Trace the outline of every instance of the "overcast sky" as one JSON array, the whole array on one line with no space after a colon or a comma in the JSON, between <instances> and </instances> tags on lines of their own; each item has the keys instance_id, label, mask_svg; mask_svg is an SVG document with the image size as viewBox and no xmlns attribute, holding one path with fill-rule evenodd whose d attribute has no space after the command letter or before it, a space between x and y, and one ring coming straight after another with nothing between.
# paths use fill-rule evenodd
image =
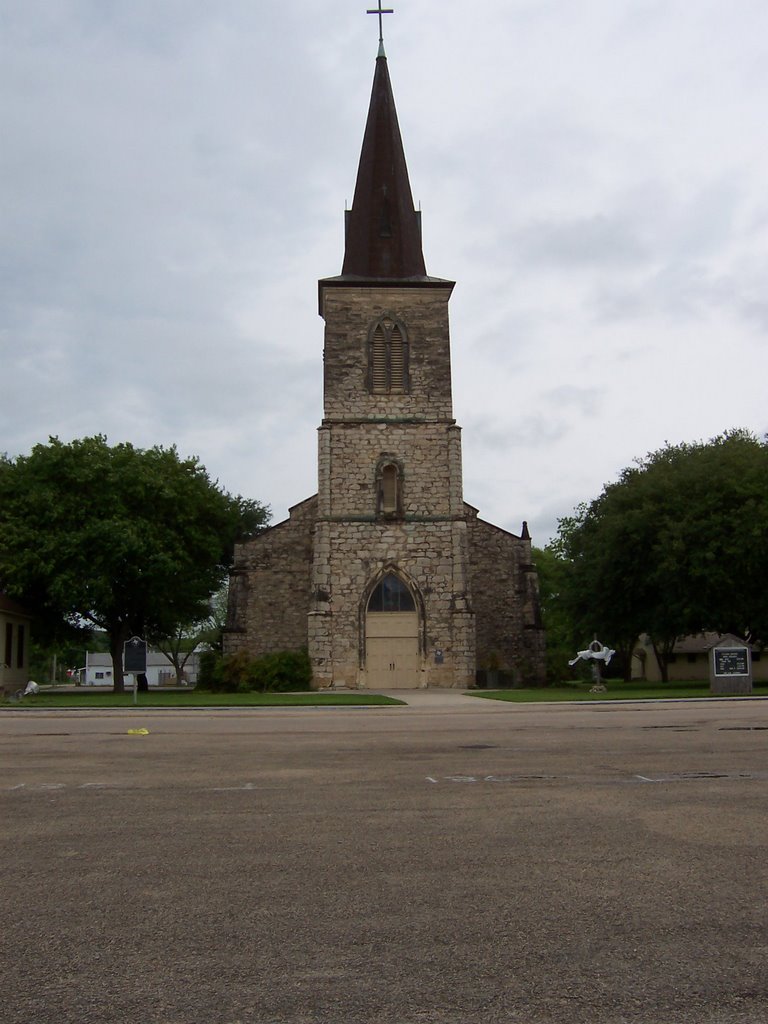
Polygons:
<instances>
[{"instance_id":1,"label":"overcast sky","mask_svg":"<svg viewBox=\"0 0 768 1024\"><path fill-rule=\"evenodd\" d=\"M455 417L463 428L465 495L483 517L516 533L527 518L535 543L543 544L577 503L591 499L632 460L665 443L706 439L731 427L768 431L766 352L768 322L768 2L754 0L394 0L384 37L415 201L422 209L427 272L457 281L451 309ZM316 429L322 417L322 322L317 313L317 280L342 269L344 201L351 201L377 51L378 20L353 0L0 0L0 450L17 456L54 433L65 440L98 433L143 447L176 444L183 455L196 455L226 489L271 504L275 522L316 489Z\"/></svg>"}]
</instances>

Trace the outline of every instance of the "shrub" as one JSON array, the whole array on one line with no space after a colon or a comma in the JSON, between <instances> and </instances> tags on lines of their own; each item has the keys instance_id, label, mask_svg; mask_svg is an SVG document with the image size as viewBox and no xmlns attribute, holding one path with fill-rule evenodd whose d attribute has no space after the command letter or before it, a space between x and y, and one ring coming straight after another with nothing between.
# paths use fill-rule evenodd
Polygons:
<instances>
[{"instance_id":1,"label":"shrub","mask_svg":"<svg viewBox=\"0 0 768 1024\"><path fill-rule=\"evenodd\" d=\"M285 651L272 653L254 658L242 650L232 655L222 657L215 652L205 652L201 657L199 684L201 689L225 692L286 692L310 689L312 676L310 662L306 651Z\"/></svg>"},{"instance_id":2,"label":"shrub","mask_svg":"<svg viewBox=\"0 0 768 1024\"><path fill-rule=\"evenodd\" d=\"M310 661L306 651L285 651L267 655L256 660L255 664L261 684L259 688L270 692L283 692L295 690L305 690L310 688L312 676Z\"/></svg>"},{"instance_id":3,"label":"shrub","mask_svg":"<svg viewBox=\"0 0 768 1024\"><path fill-rule=\"evenodd\" d=\"M199 662L198 680L197 685L200 689L210 691L217 691L222 689L221 682L221 668L222 656L220 652L215 650L205 650L200 653Z\"/></svg>"}]
</instances>

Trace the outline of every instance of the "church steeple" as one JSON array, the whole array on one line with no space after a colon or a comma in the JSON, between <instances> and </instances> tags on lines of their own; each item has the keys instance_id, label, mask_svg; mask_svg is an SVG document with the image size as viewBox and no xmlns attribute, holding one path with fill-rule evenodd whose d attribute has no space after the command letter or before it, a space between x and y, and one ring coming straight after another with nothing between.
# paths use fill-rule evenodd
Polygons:
<instances>
[{"instance_id":1,"label":"church steeple","mask_svg":"<svg viewBox=\"0 0 768 1024\"><path fill-rule=\"evenodd\" d=\"M400 280L427 277L422 250L420 216L414 209L406 162L388 70L387 60L380 45L359 165L352 209L346 213L345 255L342 272L343 277Z\"/></svg>"}]
</instances>

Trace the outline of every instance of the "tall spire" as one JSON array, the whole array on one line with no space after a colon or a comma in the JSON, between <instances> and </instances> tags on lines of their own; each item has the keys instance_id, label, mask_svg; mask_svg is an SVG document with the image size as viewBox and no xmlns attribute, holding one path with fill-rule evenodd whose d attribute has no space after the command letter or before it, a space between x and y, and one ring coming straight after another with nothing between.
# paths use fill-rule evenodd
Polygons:
<instances>
[{"instance_id":1,"label":"tall spire","mask_svg":"<svg viewBox=\"0 0 768 1024\"><path fill-rule=\"evenodd\" d=\"M421 240L420 215L414 209L406 162L386 60L381 47L376 63L371 99L362 147L352 208L346 215L346 244L342 276L382 279L402 279L426 276Z\"/></svg>"}]
</instances>

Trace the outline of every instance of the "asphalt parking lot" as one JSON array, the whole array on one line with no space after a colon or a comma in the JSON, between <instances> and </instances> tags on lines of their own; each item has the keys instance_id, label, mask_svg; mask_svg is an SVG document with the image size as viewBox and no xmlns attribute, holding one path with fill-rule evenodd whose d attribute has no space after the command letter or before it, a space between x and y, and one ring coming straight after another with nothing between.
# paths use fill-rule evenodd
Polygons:
<instances>
[{"instance_id":1,"label":"asphalt parking lot","mask_svg":"<svg viewBox=\"0 0 768 1024\"><path fill-rule=\"evenodd\" d=\"M768 875L768 700L634 705L510 705L459 696L441 702L421 693L410 707L179 712L0 711L1 907L3 955L0 1019L6 1024L41 1022L184 1024L477 1024L496 1021L518 1024L758 1024L768 1020L766 879Z\"/></svg>"}]
</instances>

